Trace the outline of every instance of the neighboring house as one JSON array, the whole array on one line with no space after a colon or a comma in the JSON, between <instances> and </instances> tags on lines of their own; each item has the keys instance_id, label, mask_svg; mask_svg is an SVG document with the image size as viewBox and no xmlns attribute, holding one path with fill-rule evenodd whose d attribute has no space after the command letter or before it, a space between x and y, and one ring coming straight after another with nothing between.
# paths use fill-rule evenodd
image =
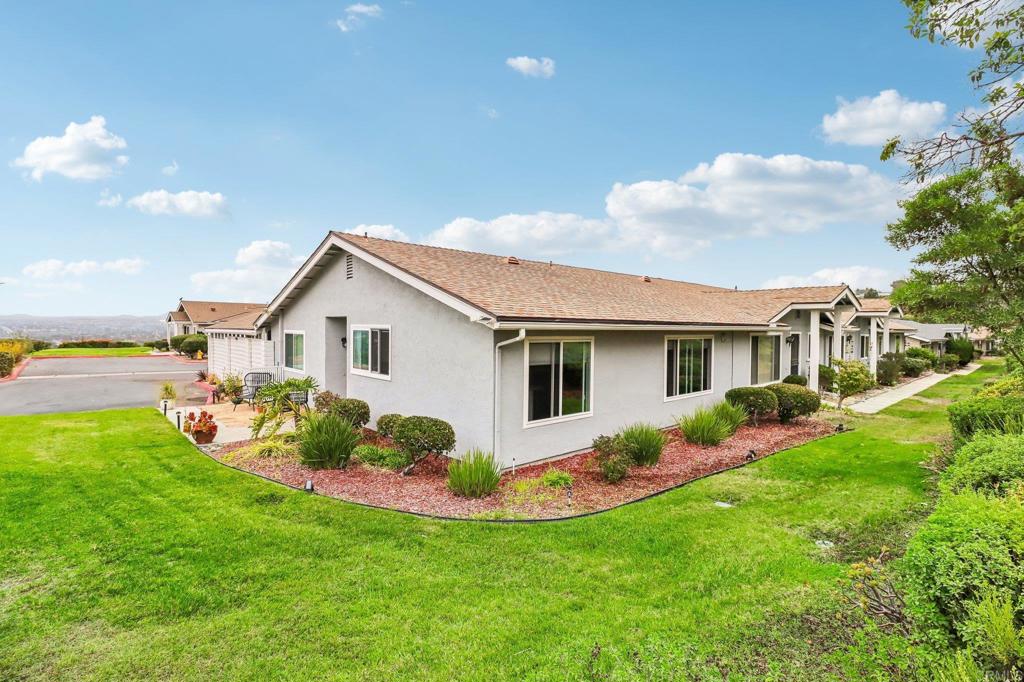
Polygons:
<instances>
[{"instance_id":1,"label":"neighboring house","mask_svg":"<svg viewBox=\"0 0 1024 682\"><path fill-rule=\"evenodd\" d=\"M861 307L859 311L848 312L843 315L842 333L843 343L841 348L834 356L847 360L858 360L865 363L873 372L877 370L877 358L889 352L902 352L906 346L905 334L912 329L902 319L902 311L885 298L869 298L861 300ZM871 341L872 333L875 338L875 347L877 351L874 356ZM834 332L832 325L826 325L826 329Z\"/></svg>"},{"instance_id":2,"label":"neighboring house","mask_svg":"<svg viewBox=\"0 0 1024 682\"><path fill-rule=\"evenodd\" d=\"M228 374L244 374L255 369L270 368L274 365L274 349L269 328L256 329L255 324L260 315L266 310L265 305L255 309L236 314L206 327L203 331L208 337L208 370L221 378Z\"/></svg>"},{"instance_id":3,"label":"neighboring house","mask_svg":"<svg viewBox=\"0 0 1024 682\"><path fill-rule=\"evenodd\" d=\"M241 303L231 302L197 301L180 299L177 308L169 312L165 319L167 330L167 340L169 344L171 337L184 334L200 333L209 326L231 317L248 311L265 309L266 304L260 303Z\"/></svg>"},{"instance_id":4,"label":"neighboring house","mask_svg":"<svg viewBox=\"0 0 1024 682\"><path fill-rule=\"evenodd\" d=\"M505 467L545 459L588 448L593 438L639 420L667 427L681 414L722 399L728 388L777 382L792 372L808 376L809 387L818 387L818 367L843 345L832 342L835 317L877 332L867 349L871 366L892 341L889 321L900 313L886 304L868 309L846 285L744 291L370 238L332 232L249 328L242 317L206 329L211 338L260 341L256 361L270 353L281 377L313 375L323 389L368 401L374 419L385 412L445 418L456 429L458 454L473 446L492 451ZM232 370L242 372L247 353L231 346ZM210 350L220 367L220 345Z\"/></svg>"},{"instance_id":5,"label":"neighboring house","mask_svg":"<svg viewBox=\"0 0 1024 682\"><path fill-rule=\"evenodd\" d=\"M969 337L977 353L984 355L990 355L999 352L999 342L992 334L990 330L984 327L979 328L973 329L969 332Z\"/></svg>"},{"instance_id":6,"label":"neighboring house","mask_svg":"<svg viewBox=\"0 0 1024 682\"><path fill-rule=\"evenodd\" d=\"M941 356L945 351L946 342L953 338L968 338L969 328L963 324L937 324L921 323L910 320L904 320L903 323L913 328L906 335L908 347L920 347L927 348Z\"/></svg>"}]
</instances>

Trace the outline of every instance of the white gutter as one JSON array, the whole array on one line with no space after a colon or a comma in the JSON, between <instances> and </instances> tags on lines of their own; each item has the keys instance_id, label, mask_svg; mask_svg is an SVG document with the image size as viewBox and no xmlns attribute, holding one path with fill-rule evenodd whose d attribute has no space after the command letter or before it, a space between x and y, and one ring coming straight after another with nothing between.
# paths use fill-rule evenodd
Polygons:
<instances>
[{"instance_id":1,"label":"white gutter","mask_svg":"<svg viewBox=\"0 0 1024 682\"><path fill-rule=\"evenodd\" d=\"M492 450L496 461L501 462L500 452L501 416L500 406L501 402L501 371L500 360L502 347L524 341L527 332L525 328L520 328L517 336L494 345L494 385L493 408L493 435Z\"/></svg>"},{"instance_id":2,"label":"white gutter","mask_svg":"<svg viewBox=\"0 0 1024 682\"><path fill-rule=\"evenodd\" d=\"M759 325L691 325L667 324L629 324L570 322L547 322L509 321L485 322L486 318L474 320L480 322L495 330L527 330L538 331L553 330L630 331L654 330L690 332L760 331L786 328L789 326L775 323Z\"/></svg>"}]
</instances>

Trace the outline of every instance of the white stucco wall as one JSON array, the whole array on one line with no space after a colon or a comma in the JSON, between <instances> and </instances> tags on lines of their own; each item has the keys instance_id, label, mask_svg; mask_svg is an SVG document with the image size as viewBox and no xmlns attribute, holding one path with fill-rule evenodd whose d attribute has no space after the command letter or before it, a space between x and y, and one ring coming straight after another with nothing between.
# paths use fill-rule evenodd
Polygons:
<instances>
[{"instance_id":1,"label":"white stucco wall","mask_svg":"<svg viewBox=\"0 0 1024 682\"><path fill-rule=\"evenodd\" d=\"M284 364L284 331L304 331L305 372L285 371L286 376L308 374L318 379L321 388L367 401L371 410L371 425L384 412L437 417L452 423L457 439L456 455L472 447L492 450L493 374L493 331L359 259L353 258L354 277L347 280L344 255L333 260L285 307L271 325L277 364ZM390 325L390 380L352 374L350 370L351 325ZM341 336L348 338L348 349L342 349Z\"/></svg>"}]
</instances>

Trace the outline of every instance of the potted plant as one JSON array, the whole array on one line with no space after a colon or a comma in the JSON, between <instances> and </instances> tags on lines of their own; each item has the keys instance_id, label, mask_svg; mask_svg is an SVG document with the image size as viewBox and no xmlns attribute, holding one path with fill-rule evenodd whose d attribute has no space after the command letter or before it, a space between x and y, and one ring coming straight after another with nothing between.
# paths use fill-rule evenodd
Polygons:
<instances>
[{"instance_id":1,"label":"potted plant","mask_svg":"<svg viewBox=\"0 0 1024 682\"><path fill-rule=\"evenodd\" d=\"M169 381L161 385L159 397L160 401L159 409L164 413L174 408L177 395L175 384Z\"/></svg>"},{"instance_id":2,"label":"potted plant","mask_svg":"<svg viewBox=\"0 0 1024 682\"><path fill-rule=\"evenodd\" d=\"M236 406L242 403L243 382L241 377L236 374L226 374L223 379L220 386L220 392L226 397Z\"/></svg>"},{"instance_id":3,"label":"potted plant","mask_svg":"<svg viewBox=\"0 0 1024 682\"><path fill-rule=\"evenodd\" d=\"M213 441L218 431L218 427L212 416L209 412L202 410L198 416L192 411L186 417L185 428L185 432L189 434L197 444L208 444Z\"/></svg>"}]
</instances>

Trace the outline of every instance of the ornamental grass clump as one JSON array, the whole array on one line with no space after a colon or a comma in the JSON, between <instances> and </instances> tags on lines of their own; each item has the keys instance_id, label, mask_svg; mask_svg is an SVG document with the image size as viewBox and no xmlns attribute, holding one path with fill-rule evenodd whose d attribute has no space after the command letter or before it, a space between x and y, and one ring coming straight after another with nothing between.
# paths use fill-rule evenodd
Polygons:
<instances>
[{"instance_id":1,"label":"ornamental grass clump","mask_svg":"<svg viewBox=\"0 0 1024 682\"><path fill-rule=\"evenodd\" d=\"M703 407L699 407L690 414L681 416L678 422L678 426L685 439L690 443L705 446L716 446L731 436L730 424L723 420L714 410Z\"/></svg>"},{"instance_id":2,"label":"ornamental grass clump","mask_svg":"<svg viewBox=\"0 0 1024 682\"><path fill-rule=\"evenodd\" d=\"M461 459L453 459L449 462L447 487L455 494L463 497L474 498L486 497L497 489L501 476L501 468L492 453L477 449L468 451Z\"/></svg>"},{"instance_id":3,"label":"ornamental grass clump","mask_svg":"<svg viewBox=\"0 0 1024 682\"><path fill-rule=\"evenodd\" d=\"M299 444L299 453L302 463L315 469L334 468L344 468L348 463L354 449L359 444L360 434L350 423L338 415L331 413L310 412L300 423Z\"/></svg>"},{"instance_id":4,"label":"ornamental grass clump","mask_svg":"<svg viewBox=\"0 0 1024 682\"><path fill-rule=\"evenodd\" d=\"M653 424L637 423L623 429L619 434L624 443L627 452L634 463L641 466L655 466L660 459L666 440L665 434Z\"/></svg>"},{"instance_id":5,"label":"ornamental grass clump","mask_svg":"<svg viewBox=\"0 0 1024 682\"><path fill-rule=\"evenodd\" d=\"M357 446L353 451L352 456L363 464L372 467L397 471L411 464L408 454L400 450L367 444Z\"/></svg>"},{"instance_id":6,"label":"ornamental grass clump","mask_svg":"<svg viewBox=\"0 0 1024 682\"><path fill-rule=\"evenodd\" d=\"M730 436L736 433L739 427L744 425L748 419L748 415L746 409L739 405L733 404L727 400L718 403L712 407L712 411L728 426Z\"/></svg>"}]
</instances>

